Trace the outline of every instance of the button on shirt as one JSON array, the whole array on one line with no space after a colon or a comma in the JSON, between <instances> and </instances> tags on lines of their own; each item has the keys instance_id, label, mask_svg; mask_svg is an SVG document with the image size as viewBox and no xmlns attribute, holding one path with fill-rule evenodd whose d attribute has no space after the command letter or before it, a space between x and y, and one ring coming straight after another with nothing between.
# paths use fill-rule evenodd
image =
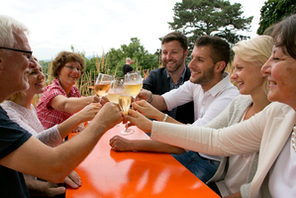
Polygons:
<instances>
[{"instance_id":1,"label":"button on shirt","mask_svg":"<svg viewBox=\"0 0 296 198\"><path fill-rule=\"evenodd\" d=\"M239 94L238 90L230 81L229 75L224 72L223 79L208 91L204 92L201 85L192 83L193 82L187 81L177 89L172 90L162 95L166 103L167 107L169 111L174 108L181 105L191 101L195 102L194 103L194 107L195 121L192 125L200 126L204 125L210 121L226 108L226 107L232 100L235 97Z\"/></svg>"},{"instance_id":2,"label":"button on shirt","mask_svg":"<svg viewBox=\"0 0 296 198\"><path fill-rule=\"evenodd\" d=\"M185 67L183 72L176 85L175 83L174 83L167 70L165 70L165 72L167 76L168 82L169 80L170 90L175 89L182 85L184 82L185 75L186 69L186 67ZM174 118L176 117L177 109L178 108L174 108L168 112L169 116L173 117Z\"/></svg>"},{"instance_id":3,"label":"button on shirt","mask_svg":"<svg viewBox=\"0 0 296 198\"><path fill-rule=\"evenodd\" d=\"M202 126L206 124L222 112L227 106L239 93L238 89L231 83L228 73L223 73L223 79L208 91L204 92L201 85L192 83L193 82L187 81L177 89L172 90L162 95L166 103L167 107L169 111L174 108L181 105L186 103L192 101L194 102L194 106L195 122L191 125L198 126ZM222 157L210 156L204 155L200 153L201 156L209 159L216 160L220 160Z\"/></svg>"}]
</instances>

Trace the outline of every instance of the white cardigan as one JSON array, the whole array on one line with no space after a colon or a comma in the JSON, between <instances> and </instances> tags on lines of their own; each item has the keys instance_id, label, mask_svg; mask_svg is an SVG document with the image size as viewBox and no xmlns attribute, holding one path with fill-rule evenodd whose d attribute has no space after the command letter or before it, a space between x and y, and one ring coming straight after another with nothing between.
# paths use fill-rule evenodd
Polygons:
<instances>
[{"instance_id":1,"label":"white cardigan","mask_svg":"<svg viewBox=\"0 0 296 198\"><path fill-rule=\"evenodd\" d=\"M250 193L246 196L242 196L251 198L258 197L270 197L270 194L268 190L268 177L266 177L290 135L296 120L296 115L294 109L287 105L275 102L267 106L264 110L247 120L226 128L219 129L215 129L182 125L153 121L151 139L181 147L187 149L211 155L222 155L227 156L259 151L258 167L255 175L250 185L246 185L246 190Z\"/></svg>"},{"instance_id":2,"label":"white cardigan","mask_svg":"<svg viewBox=\"0 0 296 198\"><path fill-rule=\"evenodd\" d=\"M244 184L249 183L252 179L255 173L257 166L258 156L258 152L254 153L251 153L239 155L236 155L228 157L224 157L221 161L218 169L215 174L207 183L211 182L215 182L220 192L223 197L240 191L240 187ZM215 118L203 127L207 127L217 129L230 126L237 123L241 122L245 113L248 108L252 103L252 99L250 95L239 95L230 103L226 109Z\"/></svg>"}]
</instances>

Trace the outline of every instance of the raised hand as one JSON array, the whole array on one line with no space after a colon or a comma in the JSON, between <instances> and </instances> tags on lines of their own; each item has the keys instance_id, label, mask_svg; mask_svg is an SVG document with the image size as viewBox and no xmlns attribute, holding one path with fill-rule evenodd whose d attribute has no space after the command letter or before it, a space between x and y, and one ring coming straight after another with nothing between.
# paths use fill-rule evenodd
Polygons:
<instances>
[{"instance_id":1,"label":"raised hand","mask_svg":"<svg viewBox=\"0 0 296 198\"><path fill-rule=\"evenodd\" d=\"M145 116L156 120L161 121L163 119L164 115L163 113L151 105L151 104L144 100L140 100L133 103L132 104L133 109L139 112Z\"/></svg>"},{"instance_id":2,"label":"raised hand","mask_svg":"<svg viewBox=\"0 0 296 198\"><path fill-rule=\"evenodd\" d=\"M144 89L142 89L136 97L136 101L143 100L150 102L149 101L151 102L152 96L153 95L151 91Z\"/></svg>"},{"instance_id":3,"label":"raised hand","mask_svg":"<svg viewBox=\"0 0 296 198\"><path fill-rule=\"evenodd\" d=\"M77 114L77 115L82 122L88 121L92 120L102 107L103 106L99 103L92 103L86 106L80 111Z\"/></svg>"},{"instance_id":4,"label":"raised hand","mask_svg":"<svg viewBox=\"0 0 296 198\"><path fill-rule=\"evenodd\" d=\"M100 97L98 95L94 95L92 99L92 103L96 103L100 102Z\"/></svg>"},{"instance_id":5,"label":"raised hand","mask_svg":"<svg viewBox=\"0 0 296 198\"><path fill-rule=\"evenodd\" d=\"M106 96L102 96L104 97L101 97L100 103L102 106L108 102L110 102L108 98Z\"/></svg>"},{"instance_id":6,"label":"raised hand","mask_svg":"<svg viewBox=\"0 0 296 198\"><path fill-rule=\"evenodd\" d=\"M122 117L122 113L118 105L111 102L109 102L104 105L96 116L95 115L94 121L99 123L105 128L105 132L106 131L122 121L123 115Z\"/></svg>"},{"instance_id":7,"label":"raised hand","mask_svg":"<svg viewBox=\"0 0 296 198\"><path fill-rule=\"evenodd\" d=\"M152 125L152 121L146 118L144 115L137 111L129 109L127 116L126 114L125 116L125 120L130 122L132 125L136 125L137 127L141 129L145 132L151 132Z\"/></svg>"}]
</instances>

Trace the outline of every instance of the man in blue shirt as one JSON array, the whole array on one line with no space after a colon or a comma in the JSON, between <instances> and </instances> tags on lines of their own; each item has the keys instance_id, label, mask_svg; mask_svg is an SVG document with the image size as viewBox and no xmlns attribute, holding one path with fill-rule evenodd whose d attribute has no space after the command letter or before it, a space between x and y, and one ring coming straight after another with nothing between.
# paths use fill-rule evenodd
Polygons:
<instances>
[{"instance_id":1,"label":"man in blue shirt","mask_svg":"<svg viewBox=\"0 0 296 198\"><path fill-rule=\"evenodd\" d=\"M185 61L188 54L188 42L186 37L182 33L178 32L172 32L163 37L161 44L162 44L161 58L163 67L151 71L149 75L143 82L143 88L150 91L154 94L161 95L173 89L177 88L190 78L190 72L189 68L185 65ZM190 102L173 109L170 111L164 111L169 115L180 122L185 123L194 123L194 111L193 102Z\"/></svg>"}]
</instances>

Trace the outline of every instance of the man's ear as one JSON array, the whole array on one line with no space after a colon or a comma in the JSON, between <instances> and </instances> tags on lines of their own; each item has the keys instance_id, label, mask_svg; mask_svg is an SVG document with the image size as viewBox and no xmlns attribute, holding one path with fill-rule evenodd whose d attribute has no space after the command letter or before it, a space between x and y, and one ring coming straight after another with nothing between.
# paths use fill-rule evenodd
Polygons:
<instances>
[{"instance_id":1,"label":"man's ear","mask_svg":"<svg viewBox=\"0 0 296 198\"><path fill-rule=\"evenodd\" d=\"M215 70L218 72L222 72L226 66L226 62L224 61L218 61L215 65Z\"/></svg>"}]
</instances>

